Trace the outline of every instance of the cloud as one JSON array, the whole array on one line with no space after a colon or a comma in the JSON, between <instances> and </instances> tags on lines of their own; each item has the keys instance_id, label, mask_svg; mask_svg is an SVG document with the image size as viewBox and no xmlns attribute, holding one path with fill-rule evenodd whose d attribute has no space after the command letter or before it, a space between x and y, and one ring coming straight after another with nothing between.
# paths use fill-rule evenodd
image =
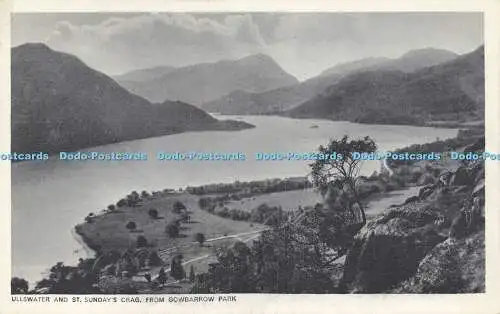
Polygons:
<instances>
[{"instance_id":1,"label":"cloud","mask_svg":"<svg viewBox=\"0 0 500 314\"><path fill-rule=\"evenodd\" d=\"M274 36L276 41L290 40L292 39L306 42L337 41L354 40L359 39L362 35L360 27L359 29L361 17L359 13L354 14L344 13L340 14L316 13L301 13L297 14L284 14L279 17L279 21L274 31Z\"/></svg>"},{"instance_id":2,"label":"cloud","mask_svg":"<svg viewBox=\"0 0 500 314\"><path fill-rule=\"evenodd\" d=\"M245 14L228 15L220 21L214 19L187 14L145 14L128 18L109 18L95 25L75 25L68 21L58 22L47 40L48 44L56 49L76 54L91 66L109 73L123 72L131 69L166 64L177 66L229 58L235 58L261 51L266 45L260 33L259 27L253 20L251 15Z\"/></svg>"},{"instance_id":3,"label":"cloud","mask_svg":"<svg viewBox=\"0 0 500 314\"><path fill-rule=\"evenodd\" d=\"M412 49L431 47L447 49L460 53L471 51L483 42L481 13L439 12L380 13L360 12L332 13L289 13L263 12L259 13L195 13L191 14L139 13L20 13L14 15L12 37L14 44L37 41L45 42L55 49L75 54L90 66L108 74L116 74L135 69L163 65L181 66L204 62L214 62L223 59L236 59L250 54L261 53L269 54L287 71L301 79L308 78L337 63L372 56L396 57Z\"/></svg>"}]
</instances>

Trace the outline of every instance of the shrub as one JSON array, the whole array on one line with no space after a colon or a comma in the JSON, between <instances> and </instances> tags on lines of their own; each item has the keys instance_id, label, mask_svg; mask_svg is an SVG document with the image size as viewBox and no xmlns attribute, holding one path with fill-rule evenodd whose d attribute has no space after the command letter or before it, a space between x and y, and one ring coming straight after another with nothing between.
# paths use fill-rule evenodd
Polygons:
<instances>
[{"instance_id":1,"label":"shrub","mask_svg":"<svg viewBox=\"0 0 500 314\"><path fill-rule=\"evenodd\" d=\"M146 238L144 236L140 235L139 237L138 235L136 242L136 246L139 248L143 247L147 247L148 243Z\"/></svg>"},{"instance_id":2,"label":"shrub","mask_svg":"<svg viewBox=\"0 0 500 314\"><path fill-rule=\"evenodd\" d=\"M156 219L158 218L158 211L155 209L149 209L148 213L151 218Z\"/></svg>"},{"instance_id":3,"label":"shrub","mask_svg":"<svg viewBox=\"0 0 500 314\"><path fill-rule=\"evenodd\" d=\"M116 206L117 204L117 207L123 207L127 205L127 201L125 199L121 199L117 202Z\"/></svg>"},{"instance_id":4,"label":"shrub","mask_svg":"<svg viewBox=\"0 0 500 314\"><path fill-rule=\"evenodd\" d=\"M107 209L110 211L114 211L116 208L117 207L113 204L109 205L108 205Z\"/></svg>"},{"instance_id":5,"label":"shrub","mask_svg":"<svg viewBox=\"0 0 500 314\"><path fill-rule=\"evenodd\" d=\"M178 255L172 259L171 265L171 269L170 273L173 278L177 280L180 280L185 278L185 274L186 275L182 265L182 261L183 257L182 255Z\"/></svg>"},{"instance_id":6,"label":"shrub","mask_svg":"<svg viewBox=\"0 0 500 314\"><path fill-rule=\"evenodd\" d=\"M11 294L24 294L28 293L29 286L27 281L24 279L16 277L13 277L11 280Z\"/></svg>"},{"instance_id":7,"label":"shrub","mask_svg":"<svg viewBox=\"0 0 500 314\"><path fill-rule=\"evenodd\" d=\"M176 201L173 205L173 212L178 214L180 213L184 210L186 210L186 208L184 204L179 201Z\"/></svg>"},{"instance_id":8,"label":"shrub","mask_svg":"<svg viewBox=\"0 0 500 314\"><path fill-rule=\"evenodd\" d=\"M130 230L135 230L136 228L137 227L135 222L131 221L130 221L126 224L126 228Z\"/></svg>"},{"instance_id":9,"label":"shrub","mask_svg":"<svg viewBox=\"0 0 500 314\"><path fill-rule=\"evenodd\" d=\"M198 204L201 209L204 209L210 206L212 202L210 198L203 197L199 199Z\"/></svg>"},{"instance_id":10,"label":"shrub","mask_svg":"<svg viewBox=\"0 0 500 314\"><path fill-rule=\"evenodd\" d=\"M196 233L195 235L195 239L200 245L201 247L205 241L205 235L202 233Z\"/></svg>"}]
</instances>

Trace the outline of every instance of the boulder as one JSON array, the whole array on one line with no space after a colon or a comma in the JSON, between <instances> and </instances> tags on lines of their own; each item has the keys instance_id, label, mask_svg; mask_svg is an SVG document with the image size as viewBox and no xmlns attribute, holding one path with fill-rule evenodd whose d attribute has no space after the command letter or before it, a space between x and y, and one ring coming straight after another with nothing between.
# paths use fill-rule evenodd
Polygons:
<instances>
[{"instance_id":1,"label":"boulder","mask_svg":"<svg viewBox=\"0 0 500 314\"><path fill-rule=\"evenodd\" d=\"M385 291L400 282L414 275L421 260L435 245L446 238L439 233L442 233L444 219L438 211L421 203L414 203L395 208L373 219L356 235L353 246L347 255L340 289L345 292L358 293L377 293Z\"/></svg>"},{"instance_id":2,"label":"boulder","mask_svg":"<svg viewBox=\"0 0 500 314\"><path fill-rule=\"evenodd\" d=\"M463 166L460 166L451 177L450 184L455 186L460 185L467 185L473 183L472 180L473 178L470 177L469 174L467 167Z\"/></svg>"}]
</instances>

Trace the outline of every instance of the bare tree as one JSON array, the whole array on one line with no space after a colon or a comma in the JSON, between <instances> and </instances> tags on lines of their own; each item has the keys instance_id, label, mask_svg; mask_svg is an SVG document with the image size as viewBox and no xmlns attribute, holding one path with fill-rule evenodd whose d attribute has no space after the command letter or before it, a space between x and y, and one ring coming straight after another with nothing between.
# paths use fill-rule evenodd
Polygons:
<instances>
[{"instance_id":1,"label":"bare tree","mask_svg":"<svg viewBox=\"0 0 500 314\"><path fill-rule=\"evenodd\" d=\"M361 166L362 160L355 157L353 153L372 153L376 151L377 147L374 141L367 136L362 139L349 140L348 136L344 136L341 140L331 140L326 147L322 145L319 148L319 152L318 159L310 165L313 183L324 197L330 188L336 188L342 191L346 186L353 198L353 202L349 202L348 209L355 218L359 217L357 211L361 216L361 222L358 223L362 228L366 223L366 215L362 204L361 204L357 189L358 177Z\"/></svg>"}]
</instances>

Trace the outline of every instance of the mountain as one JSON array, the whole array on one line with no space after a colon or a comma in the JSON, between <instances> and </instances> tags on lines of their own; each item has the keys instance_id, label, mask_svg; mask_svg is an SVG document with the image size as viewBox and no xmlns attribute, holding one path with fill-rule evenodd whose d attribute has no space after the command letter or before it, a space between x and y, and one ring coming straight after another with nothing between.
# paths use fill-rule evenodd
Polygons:
<instances>
[{"instance_id":1,"label":"mountain","mask_svg":"<svg viewBox=\"0 0 500 314\"><path fill-rule=\"evenodd\" d=\"M484 46L470 53L460 56L450 61L408 73L402 71L386 70L377 70L355 73L344 78L338 83L328 88L323 94L319 95L297 107L285 113L289 116L299 118L320 118L336 120L345 120L366 123L412 124L422 124L426 121L464 121L484 119Z\"/></svg>"},{"instance_id":2,"label":"mountain","mask_svg":"<svg viewBox=\"0 0 500 314\"><path fill-rule=\"evenodd\" d=\"M459 56L451 51L429 48L424 49L413 50L396 59L382 58L369 58L348 62L338 64L324 71L319 75L304 82L291 86L276 89L260 93L253 93L241 91L235 91L227 95L203 105L203 109L210 112L217 112L225 114L266 114L279 112L288 110L301 104L307 101L315 96L324 92L326 88L337 83L341 78L354 73L371 70L390 70L407 72L411 72L421 68L427 67L451 60Z\"/></svg>"},{"instance_id":3,"label":"mountain","mask_svg":"<svg viewBox=\"0 0 500 314\"><path fill-rule=\"evenodd\" d=\"M203 104L201 108L209 112L215 112L225 114L268 114L281 112L298 105L320 93L329 86L336 83L341 78L337 74L323 78L317 77L295 85L275 89L261 93L252 93L239 90L234 91L227 95L213 101Z\"/></svg>"},{"instance_id":4,"label":"mountain","mask_svg":"<svg viewBox=\"0 0 500 314\"><path fill-rule=\"evenodd\" d=\"M347 75L355 72L377 67L388 63L392 61L392 59L381 57L380 58L370 57L371 58L366 58L358 60L348 62L340 63L323 71L318 75L323 77L333 75Z\"/></svg>"},{"instance_id":5,"label":"mountain","mask_svg":"<svg viewBox=\"0 0 500 314\"><path fill-rule=\"evenodd\" d=\"M11 49L12 102L11 107L12 151L21 152L40 151L52 153L62 151L71 151L89 147L123 141L175 133L192 130L238 129L251 126L244 123L219 121L196 107L180 102L165 101L161 103L153 104L146 100L127 91L109 77L90 68L73 55L57 52L42 44L26 44Z\"/></svg>"},{"instance_id":6,"label":"mountain","mask_svg":"<svg viewBox=\"0 0 500 314\"><path fill-rule=\"evenodd\" d=\"M117 80L121 85L133 93L141 96L153 102L159 102L168 99L183 101L198 106L203 103L211 101L236 90L252 92L263 92L268 90L296 84L298 80L283 70L271 57L261 54L257 54L233 61L225 60L214 63L207 63L177 68L157 78L141 81Z\"/></svg>"},{"instance_id":7,"label":"mountain","mask_svg":"<svg viewBox=\"0 0 500 314\"><path fill-rule=\"evenodd\" d=\"M117 81L124 81L137 82L146 81L159 78L175 70L175 67L167 66L160 66L158 67L144 69L134 70L120 75L112 76Z\"/></svg>"},{"instance_id":8,"label":"mountain","mask_svg":"<svg viewBox=\"0 0 500 314\"><path fill-rule=\"evenodd\" d=\"M381 68L389 70L399 70L405 72L413 72L418 70L422 68L440 64L445 62L450 61L458 57L459 55L453 52L443 49L427 48L422 49L412 50L404 54L400 57L396 59L389 61L378 66L379 70Z\"/></svg>"},{"instance_id":9,"label":"mountain","mask_svg":"<svg viewBox=\"0 0 500 314\"><path fill-rule=\"evenodd\" d=\"M352 74L356 72L374 70L388 70L408 72L413 72L419 69L435 65L455 59L459 55L455 53L444 49L426 48L409 51L396 59L384 58L367 58L350 62L341 63L330 68L322 72L319 76L328 76L333 74L342 75Z\"/></svg>"}]
</instances>

